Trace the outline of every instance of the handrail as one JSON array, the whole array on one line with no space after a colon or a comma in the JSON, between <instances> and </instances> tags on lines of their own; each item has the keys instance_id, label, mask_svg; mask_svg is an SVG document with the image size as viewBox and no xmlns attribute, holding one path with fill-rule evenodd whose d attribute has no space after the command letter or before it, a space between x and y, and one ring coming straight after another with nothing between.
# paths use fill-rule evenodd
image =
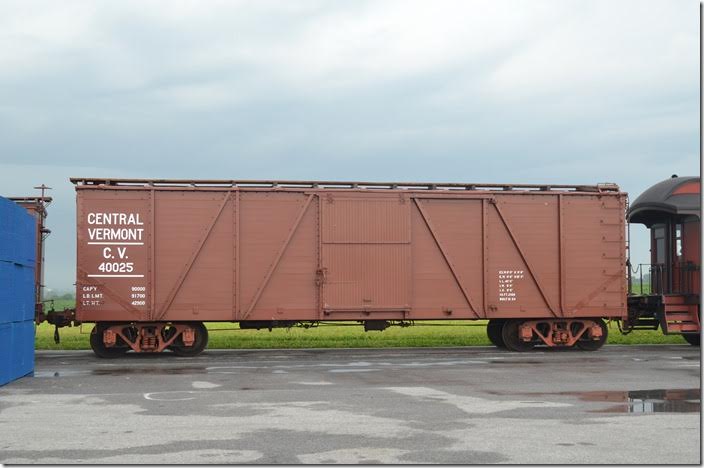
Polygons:
<instances>
[{"instance_id":1,"label":"handrail","mask_svg":"<svg viewBox=\"0 0 704 468\"><path fill-rule=\"evenodd\" d=\"M629 269L630 273L637 276L638 281L633 281L629 288L629 294L634 295L661 294L692 294L695 290L695 284L698 283L698 279L695 275L700 272L700 267L693 263L689 262L672 265L660 264L646 264L642 263ZM647 284L647 288L643 287Z\"/></svg>"}]
</instances>

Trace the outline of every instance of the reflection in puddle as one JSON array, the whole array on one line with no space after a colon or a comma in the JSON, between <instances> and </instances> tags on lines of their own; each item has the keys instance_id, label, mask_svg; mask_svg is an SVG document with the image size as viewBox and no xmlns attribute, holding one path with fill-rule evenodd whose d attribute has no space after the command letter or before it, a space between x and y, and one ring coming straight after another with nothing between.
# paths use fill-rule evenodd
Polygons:
<instances>
[{"instance_id":1,"label":"reflection in puddle","mask_svg":"<svg viewBox=\"0 0 704 468\"><path fill-rule=\"evenodd\" d=\"M578 396L582 401L612 402L617 404L604 409L590 411L594 412L619 413L644 413L667 412L699 412L701 408L701 389L658 389L656 390L619 391L577 392L569 392L565 394Z\"/></svg>"},{"instance_id":2,"label":"reflection in puddle","mask_svg":"<svg viewBox=\"0 0 704 468\"><path fill-rule=\"evenodd\" d=\"M207 370L203 367L185 367L171 368L167 367L161 368L140 368L125 367L121 368L94 369L90 371L92 375L116 375L137 374L160 375L173 375L196 374L205 374Z\"/></svg>"},{"instance_id":3,"label":"reflection in puddle","mask_svg":"<svg viewBox=\"0 0 704 468\"><path fill-rule=\"evenodd\" d=\"M89 375L89 371L77 371L70 370L64 371L59 372L55 371L34 371L33 377L37 378L64 377L80 376Z\"/></svg>"},{"instance_id":4,"label":"reflection in puddle","mask_svg":"<svg viewBox=\"0 0 704 468\"><path fill-rule=\"evenodd\" d=\"M115 376L135 374L154 375L181 375L204 374L208 371L203 367L146 368L138 367L110 367L108 368L85 370L75 370L47 371L36 371L33 377L44 378L50 378L71 377L92 375L103 376Z\"/></svg>"}]
</instances>

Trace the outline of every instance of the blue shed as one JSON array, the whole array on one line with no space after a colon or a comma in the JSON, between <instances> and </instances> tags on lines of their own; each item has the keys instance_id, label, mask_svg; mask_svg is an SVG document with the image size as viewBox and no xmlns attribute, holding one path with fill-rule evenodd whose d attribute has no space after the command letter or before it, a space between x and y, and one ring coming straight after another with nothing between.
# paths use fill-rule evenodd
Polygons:
<instances>
[{"instance_id":1,"label":"blue shed","mask_svg":"<svg viewBox=\"0 0 704 468\"><path fill-rule=\"evenodd\" d=\"M32 373L34 368L34 343L35 327L34 322L35 300L36 220L23 208L8 199L0 197L0 386Z\"/></svg>"}]
</instances>

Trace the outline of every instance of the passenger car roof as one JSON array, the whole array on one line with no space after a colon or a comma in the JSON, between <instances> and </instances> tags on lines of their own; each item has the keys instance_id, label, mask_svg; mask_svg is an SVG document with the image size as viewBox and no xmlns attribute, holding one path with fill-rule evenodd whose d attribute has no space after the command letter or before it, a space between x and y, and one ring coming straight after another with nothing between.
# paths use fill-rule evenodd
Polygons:
<instances>
[{"instance_id":1,"label":"passenger car roof","mask_svg":"<svg viewBox=\"0 0 704 468\"><path fill-rule=\"evenodd\" d=\"M648 226L672 216L685 216L692 215L700 217L701 197L700 177L687 176L683 177L673 176L654 185L642 193L630 206L628 214L629 222L644 224Z\"/></svg>"}]
</instances>

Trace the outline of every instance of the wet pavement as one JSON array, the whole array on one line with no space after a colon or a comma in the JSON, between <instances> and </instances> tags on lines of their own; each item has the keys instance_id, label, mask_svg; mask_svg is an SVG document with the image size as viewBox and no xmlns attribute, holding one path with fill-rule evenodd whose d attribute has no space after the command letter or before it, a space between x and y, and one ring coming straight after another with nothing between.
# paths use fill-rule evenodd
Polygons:
<instances>
[{"instance_id":1,"label":"wet pavement","mask_svg":"<svg viewBox=\"0 0 704 468\"><path fill-rule=\"evenodd\" d=\"M188 463L366 463L431 463L474 464L505 463L701 463L700 349L685 345L657 346L607 346L597 352L547 351L519 354L486 347L430 349L262 350L212 350L194 358L129 354L118 360L99 360L90 352L37 352L36 374L0 388L0 463Z\"/></svg>"}]
</instances>

